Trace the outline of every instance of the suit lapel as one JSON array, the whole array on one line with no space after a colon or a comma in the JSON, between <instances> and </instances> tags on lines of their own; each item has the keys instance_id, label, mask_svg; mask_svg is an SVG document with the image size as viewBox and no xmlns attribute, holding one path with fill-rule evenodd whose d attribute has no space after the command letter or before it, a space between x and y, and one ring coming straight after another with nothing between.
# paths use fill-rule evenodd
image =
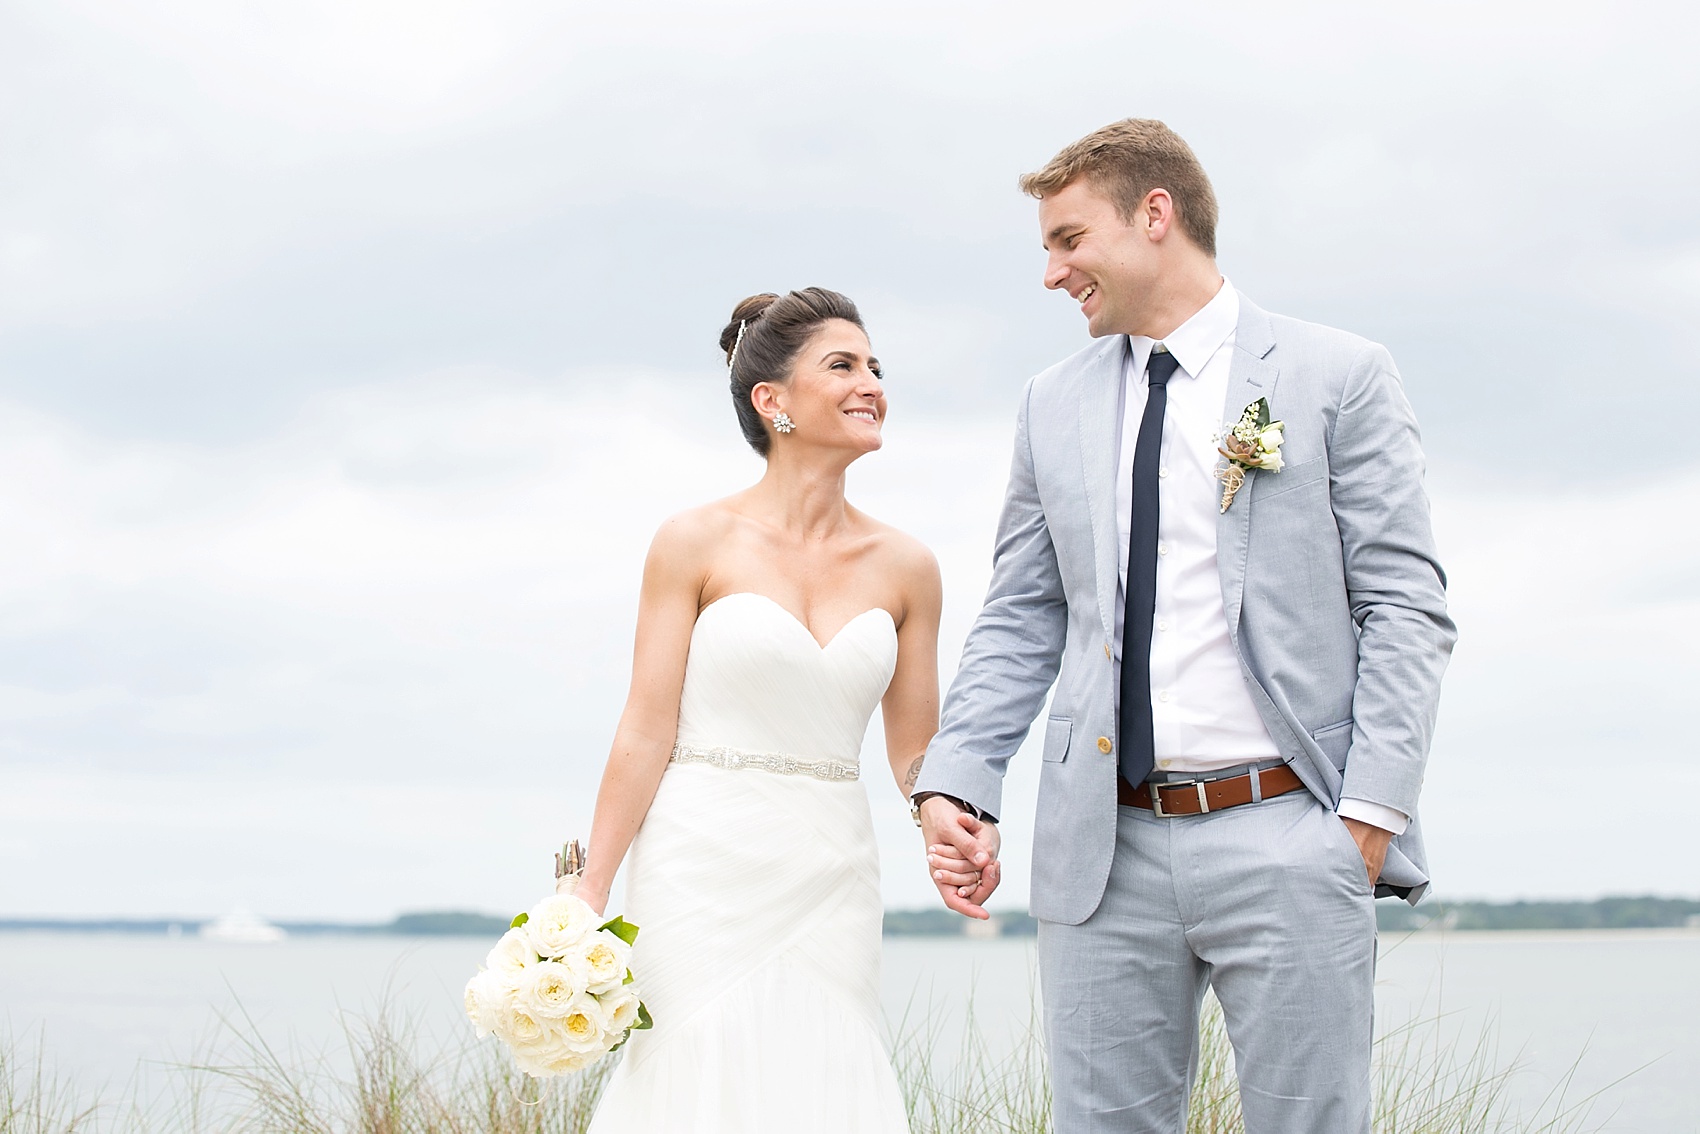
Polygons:
<instances>
[{"instance_id":1,"label":"suit lapel","mask_svg":"<svg viewBox=\"0 0 1700 1134\"><path fill-rule=\"evenodd\" d=\"M1116 478L1122 390L1125 374L1127 337L1118 335L1082 370L1079 424L1085 493L1093 538L1097 594L1106 642L1114 639L1114 606L1120 570L1116 505Z\"/></svg>"},{"instance_id":2,"label":"suit lapel","mask_svg":"<svg viewBox=\"0 0 1700 1134\"><path fill-rule=\"evenodd\" d=\"M1224 425L1237 420L1246 405L1261 397L1269 398L1272 409L1280 416L1273 396L1280 369L1268 358L1276 345L1269 316L1243 296L1222 416ZM1254 481L1262 474L1252 469L1227 512L1218 515L1217 554L1226 618L1231 635L1237 644L1249 545L1249 531Z\"/></svg>"}]
</instances>

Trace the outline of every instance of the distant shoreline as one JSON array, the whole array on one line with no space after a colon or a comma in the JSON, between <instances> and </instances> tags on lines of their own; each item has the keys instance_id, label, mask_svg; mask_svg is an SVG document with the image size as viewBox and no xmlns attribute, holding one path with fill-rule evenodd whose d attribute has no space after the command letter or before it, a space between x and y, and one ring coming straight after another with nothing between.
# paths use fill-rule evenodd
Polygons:
<instances>
[{"instance_id":1,"label":"distant shoreline","mask_svg":"<svg viewBox=\"0 0 1700 1134\"><path fill-rule=\"evenodd\" d=\"M1377 903L1378 928L1383 932L1499 932L1661 929L1700 929L1700 900L1647 897L1607 897L1591 901L1425 902L1414 908L1388 899ZM468 911L429 911L403 914L386 923L315 921L280 921L273 923L291 936L496 937L509 926L508 918ZM1024 911L994 911L992 922L976 922L939 908L885 911L884 932L887 937L1033 937L1038 923ZM0 933L29 931L195 937L215 918L0 918Z\"/></svg>"},{"instance_id":2,"label":"distant shoreline","mask_svg":"<svg viewBox=\"0 0 1700 1134\"><path fill-rule=\"evenodd\" d=\"M1428 901L1413 907L1397 900L1377 902L1378 928L1384 932L1436 930L1474 932L1700 928L1700 900L1644 896L1616 896L1587 901Z\"/></svg>"}]
</instances>

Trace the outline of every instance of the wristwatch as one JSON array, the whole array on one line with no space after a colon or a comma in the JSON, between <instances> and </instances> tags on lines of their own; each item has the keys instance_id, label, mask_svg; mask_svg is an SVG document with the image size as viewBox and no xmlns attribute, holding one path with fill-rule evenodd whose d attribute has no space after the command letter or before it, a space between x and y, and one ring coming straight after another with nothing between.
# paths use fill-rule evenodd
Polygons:
<instances>
[{"instance_id":1,"label":"wristwatch","mask_svg":"<svg viewBox=\"0 0 1700 1134\"><path fill-rule=\"evenodd\" d=\"M986 818L985 813L979 808L957 797L940 792L926 791L916 793L911 796L911 817L917 827L921 827L920 809L921 803L932 796L940 796L952 802L961 810L981 820Z\"/></svg>"}]
</instances>

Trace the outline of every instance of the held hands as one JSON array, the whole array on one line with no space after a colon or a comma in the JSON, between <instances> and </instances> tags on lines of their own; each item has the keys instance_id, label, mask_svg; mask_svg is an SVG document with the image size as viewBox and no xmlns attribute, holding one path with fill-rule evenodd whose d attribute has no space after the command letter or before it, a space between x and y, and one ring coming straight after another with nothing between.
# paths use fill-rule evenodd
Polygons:
<instances>
[{"instance_id":1,"label":"held hands","mask_svg":"<svg viewBox=\"0 0 1700 1134\"><path fill-rule=\"evenodd\" d=\"M1393 834L1385 829L1352 818L1341 818L1356 843L1365 863L1370 886L1374 887L1379 879Z\"/></svg>"},{"instance_id":2,"label":"held hands","mask_svg":"<svg viewBox=\"0 0 1700 1134\"><path fill-rule=\"evenodd\" d=\"M991 917L982 904L996 889L1001 879L1001 868L997 858L1002 839L996 825L981 820L961 810L950 799L932 795L921 803L920 814L923 834L927 847L930 874L947 907L968 917L984 920Z\"/></svg>"}]
</instances>

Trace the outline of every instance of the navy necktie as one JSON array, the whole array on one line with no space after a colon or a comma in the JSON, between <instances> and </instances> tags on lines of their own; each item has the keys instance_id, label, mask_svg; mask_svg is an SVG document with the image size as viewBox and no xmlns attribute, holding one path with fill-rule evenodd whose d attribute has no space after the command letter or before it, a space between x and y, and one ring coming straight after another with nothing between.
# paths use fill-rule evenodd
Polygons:
<instances>
[{"instance_id":1,"label":"navy necktie","mask_svg":"<svg viewBox=\"0 0 1700 1134\"><path fill-rule=\"evenodd\" d=\"M1159 517L1159 470L1168 381L1179 366L1171 352L1153 352L1147 365L1148 395L1137 437L1132 470L1132 506L1123 626L1120 683L1120 767L1123 777L1133 786L1142 783L1154 768L1154 741L1151 696L1150 659L1155 600Z\"/></svg>"}]
</instances>

